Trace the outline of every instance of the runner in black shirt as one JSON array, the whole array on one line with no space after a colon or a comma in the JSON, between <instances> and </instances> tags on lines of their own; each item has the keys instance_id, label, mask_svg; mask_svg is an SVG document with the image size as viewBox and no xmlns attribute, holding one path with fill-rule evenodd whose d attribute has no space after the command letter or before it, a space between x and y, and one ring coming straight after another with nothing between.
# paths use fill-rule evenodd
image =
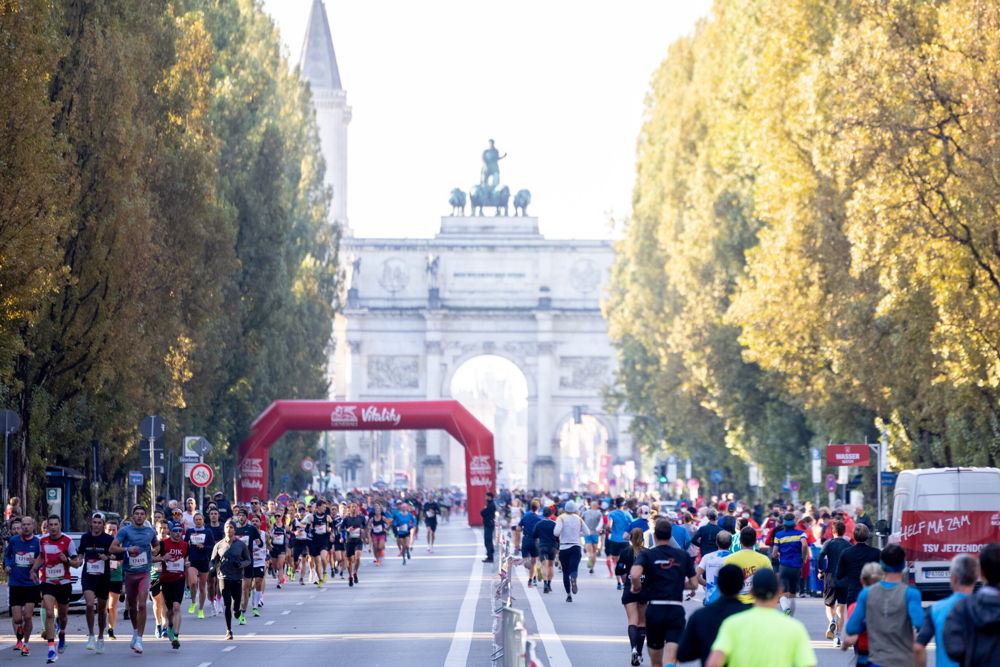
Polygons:
<instances>
[{"instance_id":1,"label":"runner in black shirt","mask_svg":"<svg viewBox=\"0 0 1000 667\"><path fill-rule=\"evenodd\" d=\"M553 566L558 548L558 541L554 534L555 523L552 519L553 512L551 507L546 507L543 511L543 519L535 524L534 535L537 541L537 548L542 569L543 593L551 593L551 583L553 575Z\"/></svg>"},{"instance_id":2,"label":"runner in black shirt","mask_svg":"<svg viewBox=\"0 0 1000 667\"><path fill-rule=\"evenodd\" d=\"M351 587L358 582L358 569L360 565L363 543L367 541L367 520L360 513L360 509L357 502L352 502L349 507L349 516L345 517L341 524L341 529L347 534L346 545L346 552L348 583Z\"/></svg>"},{"instance_id":3,"label":"runner in black shirt","mask_svg":"<svg viewBox=\"0 0 1000 667\"><path fill-rule=\"evenodd\" d=\"M428 541L427 551L432 554L434 545L437 526L437 518L441 511L438 503L432 498L428 502L424 503L423 508L424 519L427 530L427 543Z\"/></svg>"},{"instance_id":4,"label":"runner in black shirt","mask_svg":"<svg viewBox=\"0 0 1000 667\"><path fill-rule=\"evenodd\" d=\"M100 653L104 653L104 634L107 623L107 602L110 586L110 563L111 555L109 549L115 538L105 532L105 521L102 514L95 513L91 519L91 532L81 536L79 550L83 558L82 588L86 604L86 619L88 630L87 649ZM95 639L94 626L95 604L97 609L98 633Z\"/></svg>"},{"instance_id":5,"label":"runner in black shirt","mask_svg":"<svg viewBox=\"0 0 1000 667\"><path fill-rule=\"evenodd\" d=\"M667 519L658 519L654 528L654 539L656 546L637 555L630 572L631 590L647 602L646 615L646 628L648 652L653 665L675 664L677 645L685 627L685 615L682 603L684 589L697 590L698 580L693 561L685 552L670 546L673 523Z\"/></svg>"}]
</instances>

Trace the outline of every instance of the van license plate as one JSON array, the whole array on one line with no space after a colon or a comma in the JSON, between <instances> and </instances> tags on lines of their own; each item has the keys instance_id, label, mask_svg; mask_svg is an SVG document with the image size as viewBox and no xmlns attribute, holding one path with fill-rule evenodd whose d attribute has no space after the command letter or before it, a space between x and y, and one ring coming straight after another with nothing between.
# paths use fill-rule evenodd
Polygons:
<instances>
[{"instance_id":1,"label":"van license plate","mask_svg":"<svg viewBox=\"0 0 1000 667\"><path fill-rule=\"evenodd\" d=\"M950 574L950 570L924 570L923 573L926 578L949 578Z\"/></svg>"}]
</instances>

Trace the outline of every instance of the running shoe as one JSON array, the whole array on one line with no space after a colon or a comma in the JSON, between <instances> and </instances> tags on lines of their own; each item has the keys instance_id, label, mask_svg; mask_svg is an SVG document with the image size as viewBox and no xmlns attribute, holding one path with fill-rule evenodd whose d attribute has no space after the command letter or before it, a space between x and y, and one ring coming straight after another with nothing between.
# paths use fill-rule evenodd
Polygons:
<instances>
[{"instance_id":1,"label":"running shoe","mask_svg":"<svg viewBox=\"0 0 1000 667\"><path fill-rule=\"evenodd\" d=\"M108 638L112 640L116 640L117 638L114 632L114 628L109 628L107 632L108 634Z\"/></svg>"},{"instance_id":2,"label":"running shoe","mask_svg":"<svg viewBox=\"0 0 1000 667\"><path fill-rule=\"evenodd\" d=\"M354 585L354 583L353 578L349 578L351 579L348 579L348 583L349 587L353 587Z\"/></svg>"},{"instance_id":3,"label":"running shoe","mask_svg":"<svg viewBox=\"0 0 1000 667\"><path fill-rule=\"evenodd\" d=\"M572 595L567 595L566 600L566 602L573 602L573 600Z\"/></svg>"},{"instance_id":4,"label":"running shoe","mask_svg":"<svg viewBox=\"0 0 1000 667\"><path fill-rule=\"evenodd\" d=\"M299 582L303 587L305 584L305 580L300 578Z\"/></svg>"},{"instance_id":5,"label":"running shoe","mask_svg":"<svg viewBox=\"0 0 1000 667\"><path fill-rule=\"evenodd\" d=\"M245 625L247 624L247 620L245 614L241 614L239 618L239 625Z\"/></svg>"},{"instance_id":6,"label":"running shoe","mask_svg":"<svg viewBox=\"0 0 1000 667\"><path fill-rule=\"evenodd\" d=\"M12 650L17 651L21 649L23 644L21 639L17 639L16 644L14 645Z\"/></svg>"},{"instance_id":7,"label":"running shoe","mask_svg":"<svg viewBox=\"0 0 1000 667\"><path fill-rule=\"evenodd\" d=\"M194 614L196 609L196 604L193 600L190 605L188 610L188 614Z\"/></svg>"},{"instance_id":8,"label":"running shoe","mask_svg":"<svg viewBox=\"0 0 1000 667\"><path fill-rule=\"evenodd\" d=\"M137 636L133 645L132 650L138 654L142 654L143 652L142 637Z\"/></svg>"},{"instance_id":9,"label":"running shoe","mask_svg":"<svg viewBox=\"0 0 1000 667\"><path fill-rule=\"evenodd\" d=\"M227 640L233 640L233 634L231 631L227 631L225 638Z\"/></svg>"},{"instance_id":10,"label":"running shoe","mask_svg":"<svg viewBox=\"0 0 1000 667\"><path fill-rule=\"evenodd\" d=\"M199 619L203 619L205 618L204 609L199 609L197 614L197 618Z\"/></svg>"},{"instance_id":11,"label":"running shoe","mask_svg":"<svg viewBox=\"0 0 1000 667\"><path fill-rule=\"evenodd\" d=\"M105 649L105 643L103 637L99 637L96 642L96 654L103 654Z\"/></svg>"},{"instance_id":12,"label":"running shoe","mask_svg":"<svg viewBox=\"0 0 1000 667\"><path fill-rule=\"evenodd\" d=\"M22 644L21 649L21 655L22 657L26 657L30 655L30 650L28 644Z\"/></svg>"},{"instance_id":13,"label":"running shoe","mask_svg":"<svg viewBox=\"0 0 1000 667\"><path fill-rule=\"evenodd\" d=\"M57 654L54 648L50 645L47 655L47 659L46 664L50 664L55 663L58 658Z\"/></svg>"},{"instance_id":14,"label":"running shoe","mask_svg":"<svg viewBox=\"0 0 1000 667\"><path fill-rule=\"evenodd\" d=\"M574 578L571 578L571 586L572 594L576 595L578 592L578 588L577 581L576 577L572 577Z\"/></svg>"},{"instance_id":15,"label":"running shoe","mask_svg":"<svg viewBox=\"0 0 1000 667\"><path fill-rule=\"evenodd\" d=\"M359 583L358 575L356 573L353 578L355 584Z\"/></svg>"},{"instance_id":16,"label":"running shoe","mask_svg":"<svg viewBox=\"0 0 1000 667\"><path fill-rule=\"evenodd\" d=\"M95 645L96 641L94 635L88 635L86 646L86 650L90 650L91 651L95 650Z\"/></svg>"},{"instance_id":17,"label":"running shoe","mask_svg":"<svg viewBox=\"0 0 1000 667\"><path fill-rule=\"evenodd\" d=\"M834 645L836 648L840 648L842 643L842 639L839 633L838 632L834 640Z\"/></svg>"},{"instance_id":18,"label":"running shoe","mask_svg":"<svg viewBox=\"0 0 1000 667\"><path fill-rule=\"evenodd\" d=\"M826 632L826 639L834 639L834 635L836 628L836 622L831 621Z\"/></svg>"},{"instance_id":19,"label":"running shoe","mask_svg":"<svg viewBox=\"0 0 1000 667\"><path fill-rule=\"evenodd\" d=\"M631 666L636 667L640 664L641 655L636 648L632 648L631 653Z\"/></svg>"},{"instance_id":20,"label":"running shoe","mask_svg":"<svg viewBox=\"0 0 1000 667\"><path fill-rule=\"evenodd\" d=\"M623 589L623 586L621 582L618 582L616 589L620 591L621 590Z\"/></svg>"},{"instance_id":21,"label":"running shoe","mask_svg":"<svg viewBox=\"0 0 1000 667\"><path fill-rule=\"evenodd\" d=\"M58 636L57 652L62 655L65 651L66 645L65 632L60 632Z\"/></svg>"},{"instance_id":22,"label":"running shoe","mask_svg":"<svg viewBox=\"0 0 1000 667\"><path fill-rule=\"evenodd\" d=\"M251 612L254 617L259 617L260 615L259 609L255 608Z\"/></svg>"}]
</instances>

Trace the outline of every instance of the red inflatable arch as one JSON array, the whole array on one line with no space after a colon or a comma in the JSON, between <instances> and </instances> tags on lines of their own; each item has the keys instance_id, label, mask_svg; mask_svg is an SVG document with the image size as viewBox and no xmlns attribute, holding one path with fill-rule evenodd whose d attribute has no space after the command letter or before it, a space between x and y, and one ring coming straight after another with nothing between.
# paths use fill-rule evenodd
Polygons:
<instances>
[{"instance_id":1,"label":"red inflatable arch","mask_svg":"<svg viewBox=\"0 0 1000 667\"><path fill-rule=\"evenodd\" d=\"M268 492L268 448L286 432L295 430L316 431L343 430L419 430L444 429L465 447L468 512L469 525L482 526L480 511L484 508L486 491L495 491L495 466L493 434L458 402L453 400L400 402L347 402L280 400L273 403L254 421L250 437L239 445L239 466L238 501L249 502L255 494L266 499Z\"/></svg>"}]
</instances>

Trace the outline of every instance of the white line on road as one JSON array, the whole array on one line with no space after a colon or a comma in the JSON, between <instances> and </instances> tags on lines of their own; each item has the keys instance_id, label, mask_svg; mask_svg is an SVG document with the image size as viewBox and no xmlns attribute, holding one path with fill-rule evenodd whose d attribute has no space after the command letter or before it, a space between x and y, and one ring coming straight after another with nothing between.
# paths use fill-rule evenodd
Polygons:
<instances>
[{"instance_id":1,"label":"white line on road","mask_svg":"<svg viewBox=\"0 0 1000 667\"><path fill-rule=\"evenodd\" d=\"M281 615L287 615L291 613L291 611L290 609L286 609L281 612Z\"/></svg>"},{"instance_id":2,"label":"white line on road","mask_svg":"<svg viewBox=\"0 0 1000 667\"><path fill-rule=\"evenodd\" d=\"M274 620L270 620L265 622L265 626L269 626L274 624L275 622Z\"/></svg>"},{"instance_id":3,"label":"white line on road","mask_svg":"<svg viewBox=\"0 0 1000 667\"><path fill-rule=\"evenodd\" d=\"M209 662L202 662L204 663L200 663L197 667L211 667L209 666L213 663Z\"/></svg>"},{"instance_id":4,"label":"white line on road","mask_svg":"<svg viewBox=\"0 0 1000 667\"><path fill-rule=\"evenodd\" d=\"M257 633L255 632L249 632L242 636L249 637L253 637L257 635Z\"/></svg>"},{"instance_id":5,"label":"white line on road","mask_svg":"<svg viewBox=\"0 0 1000 667\"><path fill-rule=\"evenodd\" d=\"M223 652L229 652L234 650L238 647L236 646L230 646L223 649Z\"/></svg>"},{"instance_id":6,"label":"white line on road","mask_svg":"<svg viewBox=\"0 0 1000 667\"><path fill-rule=\"evenodd\" d=\"M448 654L444 663L444 667L464 667L467 663L471 645L476 609L482 582L483 565L479 558L486 553L480 542L477 546L475 554L472 558L472 567L466 592L460 610Z\"/></svg>"},{"instance_id":7,"label":"white line on road","mask_svg":"<svg viewBox=\"0 0 1000 667\"><path fill-rule=\"evenodd\" d=\"M528 601L533 618L534 617L539 635L544 637L542 642L550 667L571 667L571 663L563 645L555 629L554 624L548 612L545 604L538 592L536 587L531 588L527 587L527 577L526 570L520 566L515 567L517 578L525 592L525 596Z\"/></svg>"},{"instance_id":8,"label":"white line on road","mask_svg":"<svg viewBox=\"0 0 1000 667\"><path fill-rule=\"evenodd\" d=\"M304 605L304 602L300 602L302 601L296 603L296 606L300 606Z\"/></svg>"}]
</instances>

